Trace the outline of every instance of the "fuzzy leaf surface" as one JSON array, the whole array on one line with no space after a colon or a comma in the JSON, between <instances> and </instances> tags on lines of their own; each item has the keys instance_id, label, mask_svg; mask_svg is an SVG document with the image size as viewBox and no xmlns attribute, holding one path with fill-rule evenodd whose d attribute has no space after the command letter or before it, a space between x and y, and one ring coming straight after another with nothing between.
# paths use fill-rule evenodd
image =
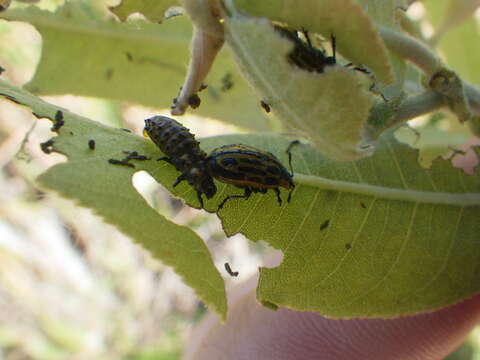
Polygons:
<instances>
[{"instance_id":1,"label":"fuzzy leaf surface","mask_svg":"<svg viewBox=\"0 0 480 360\"><path fill-rule=\"evenodd\" d=\"M178 92L187 71L191 33L191 24L185 16L177 16L161 24L154 24L142 22L124 23L94 21L84 16L72 16L75 12L68 3L53 13L32 6L24 9L12 9L0 14L6 20L30 22L42 34L43 44L42 56L34 77L25 87L30 91L39 95L54 95L71 94L98 97L134 103L156 108L169 108ZM222 51L206 81L208 88L199 94L202 100L202 105L191 113L219 119L247 128L259 130L268 130L272 121L264 113L259 104L259 99L255 98L227 51ZM224 88L224 78L228 75L233 86L229 89Z\"/></svg>"},{"instance_id":2,"label":"fuzzy leaf surface","mask_svg":"<svg viewBox=\"0 0 480 360\"><path fill-rule=\"evenodd\" d=\"M298 29L304 28L312 32L318 32L330 39L331 33L335 35L339 52L345 57L356 64L368 67L374 73L378 80L386 84L393 82L393 73L386 49L371 20L358 2L353 0L327 0L323 1L309 0L304 1L286 0L266 0L262 1L250 0L236 0L235 4L241 9L254 16L263 17L278 21L284 22Z\"/></svg>"},{"instance_id":3,"label":"fuzzy leaf surface","mask_svg":"<svg viewBox=\"0 0 480 360\"><path fill-rule=\"evenodd\" d=\"M90 208L107 222L114 225L120 230L146 249L155 257L173 268L182 277L184 282L193 288L202 299L225 319L227 309L224 282L214 265L210 253L201 238L189 228L172 223L152 209L132 185L132 175L138 170L158 171L160 167L156 161L134 161L136 168L114 165L108 162L109 158L120 159L125 157L123 150L132 151L154 158L159 154L154 145L142 137L102 125L97 122L75 115L63 109L65 123L54 138L53 148L67 156L69 161L54 166L38 178L39 183L46 188L54 190L64 197L75 200L82 206ZM45 102L26 92L0 81L0 95L18 103L30 107L37 117L53 119L58 108ZM173 168L161 169L163 181L170 181L175 172ZM89 140L95 140L95 150L89 148Z\"/></svg>"},{"instance_id":4,"label":"fuzzy leaf surface","mask_svg":"<svg viewBox=\"0 0 480 360\"><path fill-rule=\"evenodd\" d=\"M461 77L478 85L480 84L480 76L478 72L478 65L480 61L480 49L478 45L480 41L480 32L477 22L473 16L473 10L464 11L469 8L472 9L478 6L479 1L460 1L446 1L443 7L435 1L427 1L425 5L428 11L427 14L436 27L435 40L439 42L436 44L445 56L448 66L456 71Z\"/></svg>"},{"instance_id":5,"label":"fuzzy leaf surface","mask_svg":"<svg viewBox=\"0 0 480 360\"><path fill-rule=\"evenodd\" d=\"M339 160L351 160L370 155L374 148L364 134L364 127L375 97L369 90L370 79L363 74L352 69L337 65L326 67L324 73L309 72L291 64L287 57L293 47L291 41L281 36L266 19L246 17L238 15L225 19L227 41L232 49L243 72L260 96L269 106L285 127L308 137L326 155Z\"/></svg>"}]
</instances>

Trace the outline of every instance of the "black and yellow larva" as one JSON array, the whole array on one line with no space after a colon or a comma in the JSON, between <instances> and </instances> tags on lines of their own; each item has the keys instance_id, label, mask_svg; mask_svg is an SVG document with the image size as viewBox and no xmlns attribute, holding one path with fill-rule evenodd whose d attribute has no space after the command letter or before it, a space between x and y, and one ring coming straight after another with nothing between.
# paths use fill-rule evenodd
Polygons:
<instances>
[{"instance_id":1,"label":"black and yellow larva","mask_svg":"<svg viewBox=\"0 0 480 360\"><path fill-rule=\"evenodd\" d=\"M225 183L244 189L244 195L228 195L218 206L217 211L221 209L228 200L238 198L248 199L252 193L260 193L264 194L270 189L275 191L279 205L282 204L279 187L283 187L290 191L287 202L289 202L295 185L293 181L293 172L288 172L278 159L272 154L250 146L239 144L225 145L215 149L208 155L200 149L199 144L189 130L173 119L162 116L155 116L145 120L144 135L149 137L160 149L167 156L157 159L166 161L173 165L181 174L172 186L176 186L185 179L196 190L199 201L203 208L203 201L201 195L205 194L208 199L214 196L217 190L213 178ZM291 168L291 147L299 142L294 140L287 149Z\"/></svg>"},{"instance_id":2,"label":"black and yellow larva","mask_svg":"<svg viewBox=\"0 0 480 360\"><path fill-rule=\"evenodd\" d=\"M166 161L174 166L181 174L176 180L172 187L177 186L180 182L186 180L196 191L198 199L203 209L203 204L202 193L209 199L213 197L217 190L212 178L208 173L205 165L206 153L200 149L199 144L192 133L180 123L173 119L163 116L155 116L145 120L144 135L149 137L160 149L167 156L157 159Z\"/></svg>"}]
</instances>

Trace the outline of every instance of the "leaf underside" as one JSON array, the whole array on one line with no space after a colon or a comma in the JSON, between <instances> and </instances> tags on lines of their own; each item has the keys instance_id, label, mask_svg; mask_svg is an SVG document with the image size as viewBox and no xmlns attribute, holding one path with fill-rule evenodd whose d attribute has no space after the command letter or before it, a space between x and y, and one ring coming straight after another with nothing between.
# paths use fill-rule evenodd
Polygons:
<instances>
[{"instance_id":1,"label":"leaf underside","mask_svg":"<svg viewBox=\"0 0 480 360\"><path fill-rule=\"evenodd\" d=\"M387 84L393 81L393 75L386 48L374 27L372 22L360 4L353 0L327 0L321 1L311 0L307 1L283 0L265 0L260 2L253 0L235 0L236 6L254 16L266 17L272 20L284 22L298 29L304 28L311 32L317 32L328 38L333 34L337 39L337 45L340 53L355 64L368 67L375 75L377 80Z\"/></svg>"},{"instance_id":2,"label":"leaf underside","mask_svg":"<svg viewBox=\"0 0 480 360\"><path fill-rule=\"evenodd\" d=\"M309 72L299 68L289 62L288 56L293 46L290 41L280 36L266 19L250 18L238 15L225 19L227 41L232 49L243 72L265 102L269 104L273 112L286 128L305 136L323 153L337 160L351 160L371 155L374 146L364 136L364 127L375 97L368 89L370 81L364 74L340 65L327 66L324 73Z\"/></svg>"},{"instance_id":3,"label":"leaf underside","mask_svg":"<svg viewBox=\"0 0 480 360\"><path fill-rule=\"evenodd\" d=\"M153 172L159 168L157 161L145 161L147 166L132 168L109 164L109 158L120 159L125 157L124 151L135 150L142 154L155 158L158 154L154 144L136 135L127 133L120 129L109 128L98 123L73 114L62 108L65 123L54 138L53 149L68 156L68 161L54 166L38 178L38 182L44 187L56 191L64 197L76 200L78 204L92 209L107 222L114 225L120 230L146 249L155 257L171 267L182 277L184 282L196 290L198 296L225 319L227 310L224 282L214 265L209 252L202 239L189 228L177 225L169 221L152 209L132 185L132 175L141 169ZM38 118L53 119L58 108L43 101L22 90L13 87L0 80L0 94L17 103L29 106ZM89 140L95 141L95 150L90 149ZM166 169L170 176L175 172L171 169Z\"/></svg>"},{"instance_id":4,"label":"leaf underside","mask_svg":"<svg viewBox=\"0 0 480 360\"><path fill-rule=\"evenodd\" d=\"M257 296L261 302L303 310L315 311L331 317L392 317L434 310L470 297L479 291L478 267L480 263L480 199L480 170L471 177L452 167L448 161L436 160L428 170L416 163L417 152L386 135L381 139L374 156L354 162L337 162L327 159L311 146L302 144L293 148L296 187L291 202L285 203L287 192L282 190L283 205L279 207L272 190L265 195L253 194L250 200L230 200L219 213L225 232L229 235L241 232L253 241L263 240L284 253L282 265L272 269L262 268ZM173 266L204 300L224 315L225 307L223 285L201 240L191 231L168 222L149 207L131 185L131 177L135 171L145 170L174 194L193 206L199 205L192 187L182 183L173 190L171 186L178 174L171 165L154 161L135 162L136 168L132 169L108 164L108 158L122 158L122 150L133 150L153 158L162 156L149 141L135 135L100 125L66 112L66 122L53 146L68 154L69 162L54 167L39 178L43 184L93 209L155 254L164 262ZM242 143L273 152L285 165L288 140L272 134L220 136L201 140L201 145L206 151L223 144ZM2 93L33 108L37 115L52 118L55 111L53 107L2 83ZM215 197L205 202L206 209L213 213L223 198L230 194L241 194L243 190L217 182L218 191ZM356 190L355 185L366 185L398 191L400 195L394 200L385 197L382 191L375 190L367 194ZM354 185L349 191L322 188L320 179L325 179ZM98 143L95 152L89 149L87 143L92 137ZM461 199L464 193L471 193L473 201L463 203ZM408 195L414 190L419 198L413 201Z\"/></svg>"},{"instance_id":5,"label":"leaf underside","mask_svg":"<svg viewBox=\"0 0 480 360\"><path fill-rule=\"evenodd\" d=\"M284 253L282 265L272 269L262 268L257 295L259 301L302 310L316 311L330 317L393 317L434 310L470 297L480 290L480 281L477 275L480 264L480 170L472 177L453 167L447 160L435 160L430 169L424 169L417 162L418 152L388 136L381 139L374 156L354 162L338 163L323 157L310 146L303 145L293 150L295 172L349 182L409 191L421 191L417 201L385 199L380 193L376 196L367 196L360 193L327 190L298 182L291 203L278 206L273 195L255 195L251 200L231 202L221 214L224 230L230 235L241 232L251 240L263 240ZM222 138L223 143L242 142L281 154L288 143L275 137L257 136ZM475 197L476 206L458 206L423 200L422 192L432 192L441 198L446 194L470 193Z\"/></svg>"}]
</instances>

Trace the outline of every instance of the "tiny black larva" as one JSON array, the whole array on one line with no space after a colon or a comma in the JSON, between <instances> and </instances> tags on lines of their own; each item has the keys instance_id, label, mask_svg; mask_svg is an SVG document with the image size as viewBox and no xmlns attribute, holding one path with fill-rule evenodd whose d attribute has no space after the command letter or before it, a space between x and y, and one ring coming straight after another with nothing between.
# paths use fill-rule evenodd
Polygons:
<instances>
[{"instance_id":1,"label":"tiny black larva","mask_svg":"<svg viewBox=\"0 0 480 360\"><path fill-rule=\"evenodd\" d=\"M185 179L196 191L198 199L203 208L202 193L209 199L215 195L217 190L213 179L244 189L244 195L227 195L218 206L217 211L221 209L228 200L238 198L248 199L252 193L260 193L264 194L271 188L276 194L279 205L283 204L280 195L280 187L290 190L287 201L291 200L291 194L295 187L291 162L291 147L300 142L294 140L287 149L291 172L288 172L275 155L250 146L239 144L224 145L211 151L208 155L200 149L199 143L195 139L193 134L176 120L162 116L155 116L145 120L144 135L149 137L160 149L167 156L157 159L166 161L173 165L181 174L172 186L176 186Z\"/></svg>"}]
</instances>

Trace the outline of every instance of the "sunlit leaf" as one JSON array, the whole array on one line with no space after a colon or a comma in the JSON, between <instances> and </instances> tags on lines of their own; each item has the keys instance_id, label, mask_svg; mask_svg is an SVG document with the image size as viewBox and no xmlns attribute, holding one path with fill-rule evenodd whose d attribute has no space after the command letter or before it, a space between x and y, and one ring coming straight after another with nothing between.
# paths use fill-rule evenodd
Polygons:
<instances>
[{"instance_id":1,"label":"sunlit leaf","mask_svg":"<svg viewBox=\"0 0 480 360\"><path fill-rule=\"evenodd\" d=\"M161 166L155 161L136 162L136 168L109 164L108 159L120 159L125 157L124 151L135 151L153 158L158 154L152 143L139 136L127 133L119 129L111 128L63 110L64 124L53 139L53 149L67 156L69 161L54 166L39 177L38 182L44 187L55 191L67 198L77 201L79 205L91 208L107 222L112 224L145 248L155 257L174 268L186 284L194 288L201 298L223 317L227 314L224 284L222 278L214 265L209 252L204 243L191 229L172 223L152 209L132 185L132 175L138 170L147 170L153 173L160 170ZM4 82L0 82L0 94L16 102L30 107L37 117L53 119L58 108ZM161 170L163 178L169 181L175 174L174 170L167 168ZM91 148L90 141L94 141L94 149Z\"/></svg>"},{"instance_id":2,"label":"sunlit leaf","mask_svg":"<svg viewBox=\"0 0 480 360\"><path fill-rule=\"evenodd\" d=\"M111 8L111 11L114 13L123 21L131 14L137 12L142 14L152 21L157 22L162 22L164 19L165 11L170 7L179 3L175 0L123 0L116 6Z\"/></svg>"},{"instance_id":3,"label":"sunlit leaf","mask_svg":"<svg viewBox=\"0 0 480 360\"><path fill-rule=\"evenodd\" d=\"M284 0L266 0L262 1L248 0L238 0L234 2L240 8L255 16L266 17L272 20L281 21L299 29L304 28L312 32L319 32L327 38L332 34L336 35L339 52L348 59L356 64L367 66L374 73L378 80L386 84L393 81L392 71L386 48L375 29L370 19L357 1L349 0L334 0L320 1L312 0L306 1Z\"/></svg>"},{"instance_id":4,"label":"sunlit leaf","mask_svg":"<svg viewBox=\"0 0 480 360\"><path fill-rule=\"evenodd\" d=\"M322 152L335 159L348 160L370 155L373 148L364 135L364 126L374 100L374 95L368 90L371 80L364 74L340 65L328 66L323 73L309 72L293 65L289 62L288 55L293 47L292 43L280 35L266 19L244 17L239 14L226 19L227 42L235 53L237 61L246 76L262 98L269 106L285 127L306 135Z\"/></svg>"},{"instance_id":5,"label":"sunlit leaf","mask_svg":"<svg viewBox=\"0 0 480 360\"><path fill-rule=\"evenodd\" d=\"M10 20L29 22L35 26L42 36L43 47L41 59L34 77L26 86L29 91L41 95L51 95L72 94L112 99L159 108L169 108L178 92L187 71L191 33L190 21L184 16L175 17L161 24L153 24L142 22L129 23L101 22L82 17L71 17L69 3L54 13L33 8L9 10L0 16ZM270 123L260 106L260 100L252 96L251 89L243 80L228 52L223 50L218 58L212 71L206 81L208 88L199 94L202 100L202 105L191 113L216 118L250 129L265 130L270 129ZM227 77L232 86L226 88L225 81Z\"/></svg>"}]
</instances>

